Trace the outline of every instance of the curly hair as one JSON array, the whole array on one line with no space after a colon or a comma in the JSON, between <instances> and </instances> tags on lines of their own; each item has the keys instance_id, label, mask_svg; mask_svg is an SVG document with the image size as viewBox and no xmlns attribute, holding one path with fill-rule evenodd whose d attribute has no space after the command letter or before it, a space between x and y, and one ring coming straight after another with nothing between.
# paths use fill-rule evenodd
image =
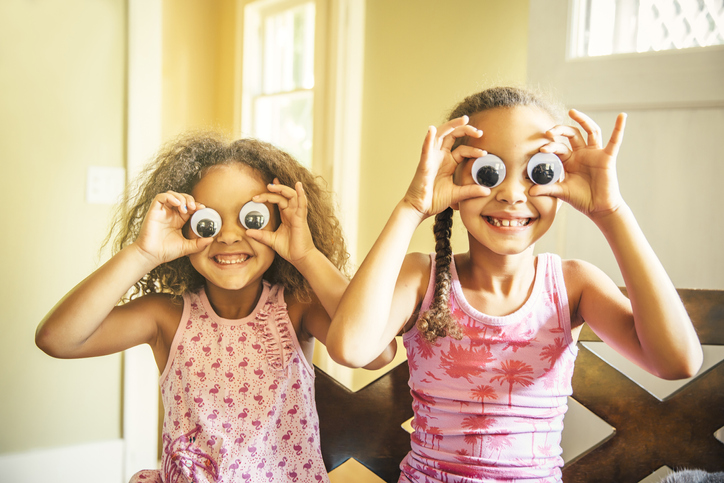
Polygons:
<instances>
[{"instance_id":1,"label":"curly hair","mask_svg":"<svg viewBox=\"0 0 724 483\"><path fill-rule=\"evenodd\" d=\"M112 247L114 254L133 242L138 235L142 222L156 195L170 190L181 193L190 193L211 167L239 163L254 169L264 183L270 183L276 178L284 185L292 187L301 180L308 200L308 213L307 220L315 246L338 268L346 274L348 256L340 224L335 214L332 197L322 178L314 175L287 153L267 143L249 138L230 141L215 131L186 134L164 146L153 161L146 166L134 182L127 189L123 201L116 209L105 245L113 238ZM134 285L131 293L123 300L129 300L149 293L167 293L178 296L188 291L198 291L206 281L194 268L186 256L158 265ZM282 284L287 292L301 300L310 301L311 287L294 266L277 254L263 278L272 284Z\"/></svg>"},{"instance_id":2,"label":"curly hair","mask_svg":"<svg viewBox=\"0 0 724 483\"><path fill-rule=\"evenodd\" d=\"M439 337L450 336L458 340L462 339L462 330L452 314L449 303L452 277L451 273L452 251L450 240L453 221L453 210L449 208L436 215L433 230L436 239L435 274L435 282L433 299L428 310L421 314L417 322L417 327L425 339L432 343ZM541 94L515 87L494 87L468 96L451 110L447 119L451 120L466 115L470 117L477 113L492 109L525 106L537 107L547 113L555 120L560 122L564 117L562 107ZM455 147L466 142L467 138L456 139Z\"/></svg>"}]
</instances>

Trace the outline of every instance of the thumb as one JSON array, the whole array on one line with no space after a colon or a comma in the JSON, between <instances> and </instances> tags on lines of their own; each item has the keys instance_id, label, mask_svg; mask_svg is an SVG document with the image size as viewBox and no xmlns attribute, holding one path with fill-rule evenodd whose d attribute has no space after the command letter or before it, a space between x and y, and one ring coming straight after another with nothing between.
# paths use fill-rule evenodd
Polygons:
<instances>
[{"instance_id":1,"label":"thumb","mask_svg":"<svg viewBox=\"0 0 724 483\"><path fill-rule=\"evenodd\" d=\"M275 232L264 230L248 229L246 232L246 236L267 246L273 249L274 247L275 236Z\"/></svg>"},{"instance_id":2,"label":"thumb","mask_svg":"<svg viewBox=\"0 0 724 483\"><path fill-rule=\"evenodd\" d=\"M454 186L452 194L452 200L451 204L455 204L473 198L489 196L491 192L490 188L474 184L469 185L459 186Z\"/></svg>"},{"instance_id":3,"label":"thumb","mask_svg":"<svg viewBox=\"0 0 724 483\"><path fill-rule=\"evenodd\" d=\"M192 240L187 240L184 247L187 255L197 253L201 251L212 243L214 239L213 237L203 238L199 237Z\"/></svg>"},{"instance_id":4,"label":"thumb","mask_svg":"<svg viewBox=\"0 0 724 483\"><path fill-rule=\"evenodd\" d=\"M564 200L564 202L567 198L567 194L568 192L564 183L558 182L560 183L553 183L549 185L536 185L530 188L529 194L534 197L541 196L549 196Z\"/></svg>"}]
</instances>

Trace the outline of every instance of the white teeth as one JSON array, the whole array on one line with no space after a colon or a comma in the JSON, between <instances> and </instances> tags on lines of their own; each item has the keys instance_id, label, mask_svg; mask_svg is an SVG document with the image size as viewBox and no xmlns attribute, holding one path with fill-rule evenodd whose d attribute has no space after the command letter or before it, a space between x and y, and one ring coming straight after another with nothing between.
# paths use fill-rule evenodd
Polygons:
<instances>
[{"instance_id":1,"label":"white teeth","mask_svg":"<svg viewBox=\"0 0 724 483\"><path fill-rule=\"evenodd\" d=\"M521 219L499 219L491 217L486 217L489 223L497 227L514 227L527 226L531 220L529 218Z\"/></svg>"},{"instance_id":2,"label":"white teeth","mask_svg":"<svg viewBox=\"0 0 724 483\"><path fill-rule=\"evenodd\" d=\"M229 258L220 256L214 257L215 261L220 264L227 265L238 264L242 263L248 259L250 255L243 255L245 256Z\"/></svg>"}]
</instances>

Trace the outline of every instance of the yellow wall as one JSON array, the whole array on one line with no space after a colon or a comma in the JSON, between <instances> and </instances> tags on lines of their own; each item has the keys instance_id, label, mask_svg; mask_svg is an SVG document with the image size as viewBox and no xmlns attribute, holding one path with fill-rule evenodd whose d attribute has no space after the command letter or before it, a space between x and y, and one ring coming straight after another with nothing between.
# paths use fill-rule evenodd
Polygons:
<instances>
[{"instance_id":1,"label":"yellow wall","mask_svg":"<svg viewBox=\"0 0 724 483\"><path fill-rule=\"evenodd\" d=\"M192 129L215 128L232 135L234 122L234 73L236 0L164 0L163 5L163 73L162 136L165 140L174 138L183 132Z\"/></svg>"},{"instance_id":2,"label":"yellow wall","mask_svg":"<svg viewBox=\"0 0 724 483\"><path fill-rule=\"evenodd\" d=\"M61 296L86 276L97 264L99 247L108 225L110 206L85 204L84 197L87 166L122 166L124 157L125 69L125 6L122 0L67 0L59 3L21 0L0 1L0 159L2 163L0 198L3 231L0 252L2 270L0 360L0 453L18 452L32 448L49 447L120 437L121 355L78 361L61 361L50 358L35 347L33 334L39 321Z\"/></svg>"},{"instance_id":3,"label":"yellow wall","mask_svg":"<svg viewBox=\"0 0 724 483\"><path fill-rule=\"evenodd\" d=\"M46 356L34 346L33 335L38 322L60 297L98 265L97 251L108 224L111 207L84 203L85 169L92 165L122 166L124 160L126 5L124 0L68 0L62 3L6 0L0 3L0 155L4 169L0 194L4 208L2 219L7 234L2 239L2 334L0 345L0 426L8 437L0 439L0 454L35 448L61 446L121 437L121 356L63 362ZM440 122L452 105L464 95L499 81L523 82L525 75L527 1L464 0L454 3L430 0L367 0L362 156L360 254L367 252L395 202L401 197L413 171L427 125ZM234 124L234 81L236 0L165 0L163 4L163 137L165 141L188 129L214 127L232 133ZM420 230L412 249L431 250L430 230Z\"/></svg>"},{"instance_id":4,"label":"yellow wall","mask_svg":"<svg viewBox=\"0 0 724 483\"><path fill-rule=\"evenodd\" d=\"M362 257L371 247L395 204L402 198L419 159L420 148L428 126L443 121L448 111L465 96L483 88L500 83L524 83L525 77L527 44L528 0L459 0L452 2L433 0L367 0L363 126L361 168L359 252ZM426 252L435 250L429 221L424 227L418 228L410 250ZM467 241L458 221L453 239L454 250L466 249Z\"/></svg>"}]
</instances>

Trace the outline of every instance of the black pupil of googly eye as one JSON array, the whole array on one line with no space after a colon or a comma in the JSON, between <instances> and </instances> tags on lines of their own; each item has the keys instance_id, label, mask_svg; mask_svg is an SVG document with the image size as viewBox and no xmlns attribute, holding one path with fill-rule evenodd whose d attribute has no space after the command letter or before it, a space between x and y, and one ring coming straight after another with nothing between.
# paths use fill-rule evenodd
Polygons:
<instances>
[{"instance_id":1,"label":"black pupil of googly eye","mask_svg":"<svg viewBox=\"0 0 724 483\"><path fill-rule=\"evenodd\" d=\"M493 166L483 166L476 172L476 177L478 184L488 187L492 187L496 185L500 177L498 170Z\"/></svg>"},{"instance_id":2,"label":"black pupil of googly eye","mask_svg":"<svg viewBox=\"0 0 724 483\"><path fill-rule=\"evenodd\" d=\"M531 173L531 177L534 182L541 185L547 184L551 182L554 178L554 168L552 164L546 163L541 163L534 167Z\"/></svg>"},{"instance_id":3,"label":"black pupil of googly eye","mask_svg":"<svg viewBox=\"0 0 724 483\"><path fill-rule=\"evenodd\" d=\"M264 215L257 211L253 211L246 214L244 219L244 223L247 228L252 229L261 229L264 225Z\"/></svg>"},{"instance_id":4,"label":"black pupil of googly eye","mask_svg":"<svg viewBox=\"0 0 724 483\"><path fill-rule=\"evenodd\" d=\"M216 232L216 224L213 220L207 219L201 219L196 225L196 231L200 236L205 238L214 236Z\"/></svg>"}]
</instances>

